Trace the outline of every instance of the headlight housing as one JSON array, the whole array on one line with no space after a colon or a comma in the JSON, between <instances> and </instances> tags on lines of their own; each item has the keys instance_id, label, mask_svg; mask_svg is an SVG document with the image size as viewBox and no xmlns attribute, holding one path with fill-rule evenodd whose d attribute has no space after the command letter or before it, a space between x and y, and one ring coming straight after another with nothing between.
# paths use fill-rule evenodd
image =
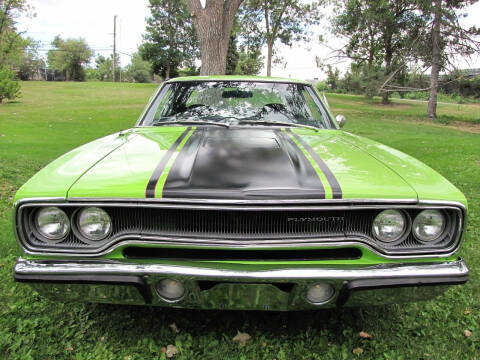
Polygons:
<instances>
[{"instance_id":1,"label":"headlight housing","mask_svg":"<svg viewBox=\"0 0 480 360\"><path fill-rule=\"evenodd\" d=\"M99 241L105 239L111 232L112 228L112 224L111 219L107 212L100 208L94 207L90 207L81 210L78 215L78 229L82 236L89 240L95 241Z\"/></svg>"},{"instance_id":2,"label":"headlight housing","mask_svg":"<svg viewBox=\"0 0 480 360\"><path fill-rule=\"evenodd\" d=\"M59 241L63 239L67 236L70 231L70 221L68 217L63 210L56 207L47 207L39 210L35 217L35 225L37 230L39 234L48 240L55 241Z\"/></svg>"},{"instance_id":3,"label":"headlight housing","mask_svg":"<svg viewBox=\"0 0 480 360\"><path fill-rule=\"evenodd\" d=\"M441 211L437 210L423 210L418 214L413 222L412 230L414 235L417 240L423 243L431 243L439 239L443 233L445 229L446 225L446 220L445 216Z\"/></svg>"},{"instance_id":4,"label":"headlight housing","mask_svg":"<svg viewBox=\"0 0 480 360\"><path fill-rule=\"evenodd\" d=\"M407 221L406 217L403 212L393 209L389 209L381 212L376 216L373 222L372 230L374 237L378 240L382 242L389 243L393 243L399 240L406 234L407 226Z\"/></svg>"}]
</instances>

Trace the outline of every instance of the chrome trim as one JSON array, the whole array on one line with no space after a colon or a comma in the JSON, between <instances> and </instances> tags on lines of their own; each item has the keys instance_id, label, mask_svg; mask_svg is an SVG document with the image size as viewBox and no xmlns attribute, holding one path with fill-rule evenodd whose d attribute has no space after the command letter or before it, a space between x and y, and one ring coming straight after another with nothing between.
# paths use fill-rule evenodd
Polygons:
<instances>
[{"instance_id":1,"label":"chrome trim","mask_svg":"<svg viewBox=\"0 0 480 360\"><path fill-rule=\"evenodd\" d=\"M131 263L117 260L89 261L31 261L20 258L14 268L15 276L23 277L23 282L29 283L42 294L61 300L87 301L113 303L144 304L146 303L121 283L106 288L97 285L94 279L109 276L137 276L144 280L147 288L153 296L151 305L191 308L225 308L267 310L302 310L341 305L347 300L346 306L411 301L427 299L440 294L451 284L458 284L467 282L469 271L463 259L450 262L411 264L387 264L355 268L272 268L261 270L247 270L219 269L195 266ZM173 303L163 299L156 292L155 286L161 279L171 278L182 282L185 288L185 296ZM320 281L329 283L334 289L334 295L327 302L320 304L312 304L305 298L308 287ZM379 290L364 289L359 300L356 293L344 292L349 285L363 280L379 284ZM212 289L202 290L198 281L208 281L216 283ZM74 278L90 278L90 284L75 285ZM274 286L277 284L293 285L292 289L282 291ZM394 283L397 288L385 288L385 284ZM386 290L390 293L386 298L383 292ZM61 283L55 283L56 276ZM244 292L249 289L256 292ZM240 293L240 297L231 296ZM72 276L72 284L68 277ZM437 286L422 286L425 284Z\"/></svg>"},{"instance_id":2,"label":"chrome trim","mask_svg":"<svg viewBox=\"0 0 480 360\"><path fill-rule=\"evenodd\" d=\"M247 247L259 249L266 248L287 248L299 245L322 247L347 246L361 246L384 258L392 259L429 258L444 258L455 254L460 244L463 234L466 208L463 204L455 202L425 201L415 202L415 205L408 203L412 200L402 200L406 203L393 204L391 199L368 200L358 199L325 200L301 207L287 206L282 201L281 206L257 206L252 204L248 207L242 206L223 206L207 205L194 203L177 205L163 202L151 202L146 199L136 199L133 203L126 199L117 199L113 202L100 202L96 198L80 200L69 202L63 199L57 203L58 198L37 198L17 200L16 207L15 224L20 223L21 211L24 206L50 206L54 205L71 207L78 206L118 207L120 205L133 208L138 207L200 209L251 210L267 210L271 211L292 210L321 210L376 209L381 203L381 207L408 209L415 208L444 209L448 208L460 212L460 221L456 239L451 247L443 250L441 254L423 254L419 250L416 254L404 255L390 255L363 242L361 238L351 238L344 241L340 238L334 238L318 240L306 239L289 239L289 243L282 243L278 240L264 240L257 242L250 241L245 242L234 240L178 238L173 239L168 237L128 235L120 237L100 248L91 253L85 252L79 254L78 251L88 249L57 249L51 252L30 246L23 237L16 225L15 226L15 233L24 252L31 255L37 255L79 257L97 257L105 255L123 246L132 245L153 245L186 246L194 248L226 246L234 248L243 248ZM338 242L329 242L324 240L338 240ZM157 241L163 241L160 245Z\"/></svg>"},{"instance_id":3,"label":"chrome trim","mask_svg":"<svg viewBox=\"0 0 480 360\"><path fill-rule=\"evenodd\" d=\"M133 275L192 276L196 278L212 278L217 280L240 281L252 281L269 282L273 281L286 282L297 279L325 279L340 280L377 279L389 279L413 277L417 278L426 277L445 277L466 276L469 272L467 265L463 259L449 262L409 264L384 264L358 268L306 268L259 270L236 270L173 265L133 263L114 260L88 261L78 261L28 260L19 258L14 268L15 273L25 275L66 275L81 274L90 275L110 274Z\"/></svg>"},{"instance_id":4,"label":"chrome trim","mask_svg":"<svg viewBox=\"0 0 480 360\"><path fill-rule=\"evenodd\" d=\"M282 199L275 200L261 199L257 200L249 199L191 199L169 198L153 198L149 199L143 198L69 198L68 201L75 202L91 201L106 202L136 202L141 203L145 202L154 203L191 204L218 205L224 204L227 205L277 205L300 204L358 204L365 203L370 204L374 203L389 204L418 204L417 198L407 199L323 199Z\"/></svg>"}]
</instances>

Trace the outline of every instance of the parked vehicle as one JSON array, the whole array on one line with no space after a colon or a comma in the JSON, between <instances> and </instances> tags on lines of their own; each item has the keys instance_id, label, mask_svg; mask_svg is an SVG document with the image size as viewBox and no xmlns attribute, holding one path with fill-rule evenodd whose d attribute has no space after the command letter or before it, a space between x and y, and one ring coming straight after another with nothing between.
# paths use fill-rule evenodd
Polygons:
<instances>
[{"instance_id":1,"label":"parked vehicle","mask_svg":"<svg viewBox=\"0 0 480 360\"><path fill-rule=\"evenodd\" d=\"M15 228L24 254L15 265L14 276L17 281L28 283L48 297L64 300L209 309L297 310L410 301L433 298L450 286L465 283L468 278L468 267L456 254L463 235L467 204L462 193L435 171L410 156L376 142L340 130L346 119L342 115L334 118L325 100L306 82L287 79L221 76L176 78L165 82L154 95L135 127L97 140L73 150L49 164L26 183L15 196Z\"/></svg>"}]
</instances>

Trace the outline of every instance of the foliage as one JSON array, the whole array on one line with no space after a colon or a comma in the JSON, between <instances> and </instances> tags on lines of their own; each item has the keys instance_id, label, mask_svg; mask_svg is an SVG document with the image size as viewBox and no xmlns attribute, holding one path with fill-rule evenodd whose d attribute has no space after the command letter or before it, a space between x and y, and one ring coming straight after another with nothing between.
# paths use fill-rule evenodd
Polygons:
<instances>
[{"instance_id":1,"label":"foliage","mask_svg":"<svg viewBox=\"0 0 480 360\"><path fill-rule=\"evenodd\" d=\"M238 64L240 55L238 50L237 43L237 39L236 34L232 33L227 52L226 75L231 75L235 74Z\"/></svg>"},{"instance_id":2,"label":"foliage","mask_svg":"<svg viewBox=\"0 0 480 360\"><path fill-rule=\"evenodd\" d=\"M38 52L39 42L36 41L30 38L24 40L28 41L28 45L21 54L21 56L15 67L17 71L17 77L21 80L32 80L36 74L37 74L42 70L40 69L45 69L46 65L44 61L40 56Z\"/></svg>"},{"instance_id":3,"label":"foliage","mask_svg":"<svg viewBox=\"0 0 480 360\"><path fill-rule=\"evenodd\" d=\"M242 75L258 75L263 67L264 57L261 52L261 48L248 47L247 45L242 45L240 48L239 59L235 70L235 74Z\"/></svg>"},{"instance_id":4,"label":"foliage","mask_svg":"<svg viewBox=\"0 0 480 360\"><path fill-rule=\"evenodd\" d=\"M390 76L399 75L395 70L409 59L420 43L419 39L422 30L426 24L426 20L417 10L413 0L373 0L369 1L351 0L344 0L340 13L334 20L334 30L336 34L344 36L348 41L347 45L340 55L349 57L358 64L367 64L369 74L375 68L383 67L386 79ZM382 91L382 103L388 103L388 89L381 89L382 83L380 83L377 92ZM377 73L374 77L378 77Z\"/></svg>"},{"instance_id":5,"label":"foliage","mask_svg":"<svg viewBox=\"0 0 480 360\"><path fill-rule=\"evenodd\" d=\"M11 67L18 62L22 55L24 48L29 44L28 40L22 38L16 26L16 19L23 15L31 16L31 7L28 5L26 0L0 0L0 65L3 65Z\"/></svg>"},{"instance_id":6,"label":"foliage","mask_svg":"<svg viewBox=\"0 0 480 360\"><path fill-rule=\"evenodd\" d=\"M52 45L56 49L48 51L48 62L49 68L61 71L65 73L67 81L73 80L74 81L85 81L85 75L84 66L88 64L93 54L93 52L84 39L73 39L71 38L64 40L58 34L53 40Z\"/></svg>"},{"instance_id":7,"label":"foliage","mask_svg":"<svg viewBox=\"0 0 480 360\"><path fill-rule=\"evenodd\" d=\"M147 61L143 60L139 54L134 54L131 59L131 63L127 67L126 72L127 80L133 82L142 83L146 83L151 82L152 76L152 68L151 64Z\"/></svg>"},{"instance_id":8,"label":"foliage","mask_svg":"<svg viewBox=\"0 0 480 360\"><path fill-rule=\"evenodd\" d=\"M423 46L419 49L418 54L431 69L431 73L430 96L427 116L431 118L436 118L437 96L439 88L439 80L440 72L445 69L448 65L452 65L453 59L459 56L468 57L480 51L480 28L474 26L470 28L464 28L461 24L460 19L467 15L460 13L465 7L479 1L477 0L461 0L449 1L437 0L433 1L421 0L417 0L419 5L419 9L430 22L430 26L426 28L423 34Z\"/></svg>"},{"instance_id":9,"label":"foliage","mask_svg":"<svg viewBox=\"0 0 480 360\"><path fill-rule=\"evenodd\" d=\"M243 5L244 9L242 12L252 21L252 19L257 21L256 26L249 26L249 31L253 32L253 35L260 39L262 43L267 43L267 76L271 76L271 68L275 45L278 41L289 46L295 41L306 40L309 36L308 27L314 24L318 24L321 17L321 5L324 1L315 1L307 3L299 0L246 0Z\"/></svg>"},{"instance_id":10,"label":"foliage","mask_svg":"<svg viewBox=\"0 0 480 360\"><path fill-rule=\"evenodd\" d=\"M18 97L20 92L20 86L19 82L14 80L14 73L5 66L0 66L0 103L5 99L12 100Z\"/></svg>"},{"instance_id":11,"label":"foliage","mask_svg":"<svg viewBox=\"0 0 480 360\"><path fill-rule=\"evenodd\" d=\"M150 0L149 6L151 15L147 20L146 32L143 37L144 40L139 49L139 53L143 59L148 61L152 64L154 73L160 75L165 78L175 77L179 67L191 65L198 54L198 42L196 34L194 30L191 16L187 6L184 0Z\"/></svg>"},{"instance_id":12,"label":"foliage","mask_svg":"<svg viewBox=\"0 0 480 360\"><path fill-rule=\"evenodd\" d=\"M334 113L341 112L347 116L346 130L384 143L416 157L444 175L464 192L469 202L469 218L466 224L467 237L460 252L470 267L471 277L466 285L449 289L446 294L432 301L397 305L287 313L228 311L206 311L126 306L60 303L45 299L29 286L13 282L12 269L20 253L13 233L11 204L14 193L29 177L60 154L95 138L132 126L156 86L152 84L24 82L22 102L0 105L1 130L0 147L0 230L3 239L0 243L0 352L5 359L107 359L167 359L164 352L167 345L175 345L179 351L173 360L192 359L279 359L331 360L347 359L477 359L480 342L480 251L480 190L477 182L480 177L478 134L453 129L424 120L425 104L393 100L393 106L383 106L363 97L335 94L326 94ZM478 105L439 104L439 112L452 117L453 121L470 121L478 116ZM243 348L233 340L239 331L252 337ZM361 338L360 331L373 335L371 339ZM363 348L363 353L357 356L352 353L355 348ZM168 326L173 323L180 330L177 334ZM464 336L464 329L473 332L470 337ZM468 124L463 122L458 127L465 128Z\"/></svg>"},{"instance_id":13,"label":"foliage","mask_svg":"<svg viewBox=\"0 0 480 360\"><path fill-rule=\"evenodd\" d=\"M184 68L178 70L178 75L181 76L196 76L200 74L200 69L195 67L195 65L192 65L192 66Z\"/></svg>"},{"instance_id":14,"label":"foliage","mask_svg":"<svg viewBox=\"0 0 480 360\"><path fill-rule=\"evenodd\" d=\"M95 60L95 69L90 69L87 78L92 78L102 81L113 81L113 53L108 57L99 54ZM120 64L120 58L118 53L116 53L116 65ZM122 71L120 67L117 71Z\"/></svg>"}]
</instances>

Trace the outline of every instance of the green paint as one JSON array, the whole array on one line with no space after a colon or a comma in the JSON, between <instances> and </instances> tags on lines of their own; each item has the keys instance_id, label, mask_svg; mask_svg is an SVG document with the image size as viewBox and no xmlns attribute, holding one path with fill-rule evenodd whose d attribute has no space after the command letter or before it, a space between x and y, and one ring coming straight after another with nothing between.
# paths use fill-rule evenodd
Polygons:
<instances>
[{"instance_id":1,"label":"green paint","mask_svg":"<svg viewBox=\"0 0 480 360\"><path fill-rule=\"evenodd\" d=\"M325 192L325 199L332 199L333 197L332 189L325 175L318 165L317 163L299 141L292 135L287 132L286 131L287 134L295 143L301 150L304 155L312 165L320 179L323 185Z\"/></svg>"},{"instance_id":2,"label":"green paint","mask_svg":"<svg viewBox=\"0 0 480 360\"><path fill-rule=\"evenodd\" d=\"M249 76L227 75L222 75L220 76L198 76L180 77L171 79L167 81L167 83L183 81L187 82L190 81L262 81L267 82L290 83L295 83L299 84L312 85L304 80L293 79L289 78L271 77L261 76Z\"/></svg>"},{"instance_id":3,"label":"green paint","mask_svg":"<svg viewBox=\"0 0 480 360\"><path fill-rule=\"evenodd\" d=\"M172 157L170 158L161 175L157 184L157 186L155 192L155 197L163 197L163 189L167 178L172 166L176 159L179 153L182 149L184 145L190 137L194 131L195 131L196 127L193 127L185 137L179 145L176 150Z\"/></svg>"}]
</instances>

